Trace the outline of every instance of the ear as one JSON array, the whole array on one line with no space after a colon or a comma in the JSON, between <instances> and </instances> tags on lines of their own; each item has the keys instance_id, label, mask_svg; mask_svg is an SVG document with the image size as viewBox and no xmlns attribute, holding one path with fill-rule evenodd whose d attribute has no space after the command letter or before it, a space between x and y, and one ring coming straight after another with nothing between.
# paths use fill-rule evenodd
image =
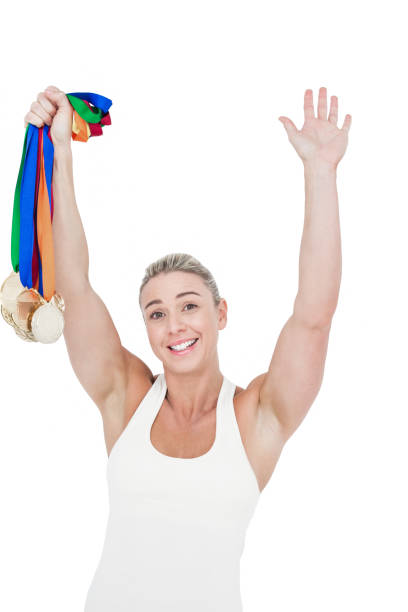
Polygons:
<instances>
[{"instance_id":1,"label":"ear","mask_svg":"<svg viewBox=\"0 0 408 612\"><path fill-rule=\"evenodd\" d=\"M221 300L219 304L218 305L218 329L221 330L225 328L227 324L227 314L228 308L226 300L222 297Z\"/></svg>"}]
</instances>

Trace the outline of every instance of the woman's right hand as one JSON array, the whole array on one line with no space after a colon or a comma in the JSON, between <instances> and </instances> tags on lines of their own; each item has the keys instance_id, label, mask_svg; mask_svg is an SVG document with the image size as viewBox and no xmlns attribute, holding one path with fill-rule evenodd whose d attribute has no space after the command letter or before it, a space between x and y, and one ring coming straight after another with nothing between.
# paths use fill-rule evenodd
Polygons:
<instances>
[{"instance_id":1,"label":"woman's right hand","mask_svg":"<svg viewBox=\"0 0 408 612\"><path fill-rule=\"evenodd\" d=\"M45 90L37 95L37 100L32 103L29 112L25 115L24 120L25 127L30 123L40 128L47 124L50 128L51 138L54 146L70 146L72 135L72 126L73 108L64 92L54 86L50 86Z\"/></svg>"}]
</instances>

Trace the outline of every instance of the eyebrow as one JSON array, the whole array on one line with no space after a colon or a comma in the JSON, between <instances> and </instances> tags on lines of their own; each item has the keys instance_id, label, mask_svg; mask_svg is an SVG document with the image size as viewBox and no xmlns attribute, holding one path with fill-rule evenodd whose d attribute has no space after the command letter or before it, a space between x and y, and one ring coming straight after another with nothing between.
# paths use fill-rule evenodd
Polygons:
<instances>
[{"instance_id":1,"label":"eyebrow","mask_svg":"<svg viewBox=\"0 0 408 612\"><path fill-rule=\"evenodd\" d=\"M183 292L176 295L176 299L177 299L186 295L193 294L202 297L201 294L198 293L194 291L185 291L187 292ZM149 307L154 304L159 304L163 303L162 300L158 299L156 299L151 301L144 307L144 311L145 310Z\"/></svg>"}]
</instances>

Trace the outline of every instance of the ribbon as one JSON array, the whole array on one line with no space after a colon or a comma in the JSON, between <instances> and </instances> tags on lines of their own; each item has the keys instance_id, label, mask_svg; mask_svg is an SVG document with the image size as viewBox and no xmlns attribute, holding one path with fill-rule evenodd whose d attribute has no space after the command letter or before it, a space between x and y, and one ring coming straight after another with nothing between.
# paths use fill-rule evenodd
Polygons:
<instances>
[{"instance_id":1,"label":"ribbon","mask_svg":"<svg viewBox=\"0 0 408 612\"><path fill-rule=\"evenodd\" d=\"M24 287L36 289L47 302L55 294L55 274L52 226L54 207L52 184L54 149L48 125L39 128L29 123L26 127L22 154L14 197L11 239L11 261L14 272L19 272L20 280ZM73 108L72 139L85 143L91 137L103 135L102 126L111 125L109 110L112 104L111 100L98 94L86 92L65 94Z\"/></svg>"}]
</instances>

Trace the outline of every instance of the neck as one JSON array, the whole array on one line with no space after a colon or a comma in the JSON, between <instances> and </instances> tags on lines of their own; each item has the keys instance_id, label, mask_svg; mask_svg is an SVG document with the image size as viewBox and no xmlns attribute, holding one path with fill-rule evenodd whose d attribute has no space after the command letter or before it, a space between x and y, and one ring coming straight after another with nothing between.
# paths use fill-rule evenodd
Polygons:
<instances>
[{"instance_id":1,"label":"neck","mask_svg":"<svg viewBox=\"0 0 408 612\"><path fill-rule=\"evenodd\" d=\"M211 411L216 407L223 380L223 376L219 369L217 363L217 368L203 372L199 374L190 372L181 374L172 372L165 372L165 381L167 386L166 393L166 399L172 411L179 422L183 423L191 423L196 421L206 413Z\"/></svg>"}]
</instances>

